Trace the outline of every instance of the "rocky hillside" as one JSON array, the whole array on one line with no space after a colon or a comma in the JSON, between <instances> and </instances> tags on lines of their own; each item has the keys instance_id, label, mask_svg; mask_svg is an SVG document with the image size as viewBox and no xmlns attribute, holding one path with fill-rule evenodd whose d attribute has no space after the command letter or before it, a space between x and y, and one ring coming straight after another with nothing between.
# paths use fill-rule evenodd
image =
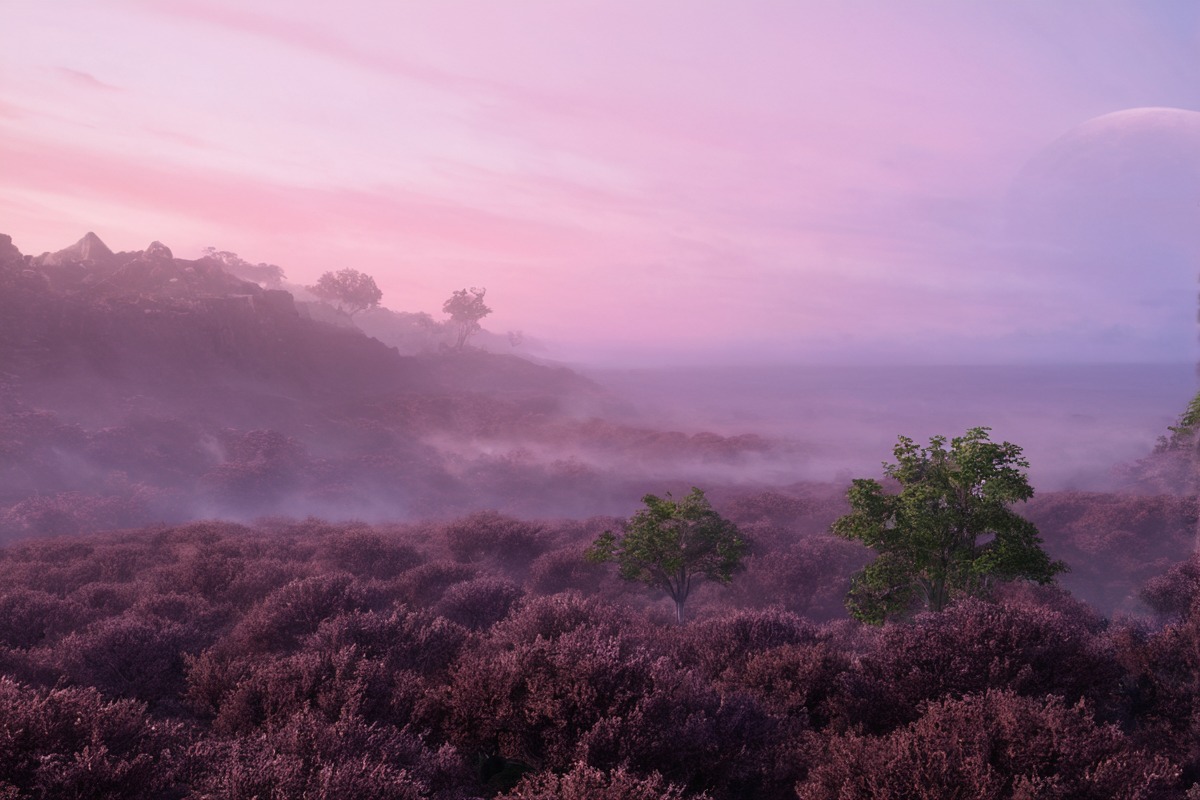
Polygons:
<instances>
[{"instance_id":1,"label":"rocky hillside","mask_svg":"<svg viewBox=\"0 0 1200 800\"><path fill-rule=\"evenodd\" d=\"M234 277L216 259L182 260L157 241L141 251L114 253L92 232L70 247L38 256L21 255L8 236L0 237L0 368L4 380L30 402L59 410L102 414L106 408L122 410L129 402L202 410L216 404L224 411L277 413L274 405L285 397L288 403L326 403L395 391L453 392L493 390L550 396L574 392L595 393L593 385L566 370L548 368L518 359L469 354L464 358L407 358L354 328L324 324L298 312L291 294Z\"/></svg>"},{"instance_id":2,"label":"rocky hillside","mask_svg":"<svg viewBox=\"0 0 1200 800\"><path fill-rule=\"evenodd\" d=\"M0 537L58 533L217 516L247 519L266 514L394 519L435 516L488 507L530 514L587 514L624 509L644 493L649 480L687 490L698 468L736 470L745 462L770 457L771 444L756 437L727 437L709 433L644 430L614 416L615 403L593 383L569 370L475 350L406 356L348 324L331 325L299 310L290 293L237 278L216 259L184 260L157 241L142 251L115 253L91 232L69 248L36 256L22 255L7 236L0 237Z\"/></svg>"}]
</instances>

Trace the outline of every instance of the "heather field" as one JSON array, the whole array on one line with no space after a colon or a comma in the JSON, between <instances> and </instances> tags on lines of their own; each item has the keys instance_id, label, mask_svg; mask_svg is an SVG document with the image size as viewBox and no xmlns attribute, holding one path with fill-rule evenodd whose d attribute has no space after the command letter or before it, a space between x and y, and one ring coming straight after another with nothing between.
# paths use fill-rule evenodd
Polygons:
<instances>
[{"instance_id":1,"label":"heather field","mask_svg":"<svg viewBox=\"0 0 1200 800\"><path fill-rule=\"evenodd\" d=\"M1072 368L758 368L583 371L456 341L465 329L394 314L391 340L369 337L337 306L233 275L249 266L227 253L184 261L162 246L114 254L92 235L62 252L33 257L0 240L0 537L0 798L503 798L584 800L630 798L1190 798L1200 789L1200 563L1196 556L1196 405L1187 405L1191 370L1174 365L1077 366ZM879 572L887 542L870 541L870 517L914 486L917 505L877 516L878 533L920 533L953 506L951 532L969 528L971 566L932 595L900 572ZM991 419L996 427L943 455L903 448L899 433L925 438ZM1012 529L1036 567L1005 567ZM914 473L879 468L888 457L917 459ZM887 610L870 619L863 598Z\"/></svg>"}]
</instances>

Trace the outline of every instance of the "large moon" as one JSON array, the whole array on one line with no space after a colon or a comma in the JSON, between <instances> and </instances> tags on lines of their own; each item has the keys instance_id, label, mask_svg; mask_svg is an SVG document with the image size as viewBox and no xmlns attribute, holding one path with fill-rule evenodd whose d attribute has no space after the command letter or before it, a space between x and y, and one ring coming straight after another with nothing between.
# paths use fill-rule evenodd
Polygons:
<instances>
[{"instance_id":1,"label":"large moon","mask_svg":"<svg viewBox=\"0 0 1200 800\"><path fill-rule=\"evenodd\" d=\"M1043 282L1047 291L1070 294L1076 310L1073 333L1093 337L1103 330L1117 351L1157 357L1193 356L1196 337L1196 289L1200 260L1200 112L1176 108L1144 107L1108 113L1082 123L1042 149L1026 165L1014 182L1008 198L1006 243L1017 257L1013 267Z\"/></svg>"},{"instance_id":2,"label":"large moon","mask_svg":"<svg viewBox=\"0 0 1200 800\"><path fill-rule=\"evenodd\" d=\"M1009 207L1010 233L1019 240L1094 252L1112 252L1113 248L1131 255L1153 251L1200 257L1200 111L1156 107L1128 109L1089 119L1046 147L1028 163L1014 185Z\"/></svg>"}]
</instances>

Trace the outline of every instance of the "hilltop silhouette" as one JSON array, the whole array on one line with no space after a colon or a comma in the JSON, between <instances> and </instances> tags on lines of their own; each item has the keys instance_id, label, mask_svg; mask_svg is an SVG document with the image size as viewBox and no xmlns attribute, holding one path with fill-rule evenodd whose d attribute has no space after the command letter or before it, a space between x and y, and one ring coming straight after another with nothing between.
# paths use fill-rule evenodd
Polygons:
<instances>
[{"instance_id":1,"label":"hilltop silhouette","mask_svg":"<svg viewBox=\"0 0 1200 800\"><path fill-rule=\"evenodd\" d=\"M402 518L489 507L525 512L560 513L618 507L641 494L641 473L679 459L733 462L769 449L759 437L645 430L605 418L615 403L598 385L568 369L473 349L406 355L368 335L330 309L317 312L288 293L231 275L218 258L180 259L159 241L140 251L114 253L92 232L68 248L36 256L23 255L7 236L0 236L0 409L6 450L0 492L0 535L61 532L208 516L324 515L342 518Z\"/></svg>"}]
</instances>

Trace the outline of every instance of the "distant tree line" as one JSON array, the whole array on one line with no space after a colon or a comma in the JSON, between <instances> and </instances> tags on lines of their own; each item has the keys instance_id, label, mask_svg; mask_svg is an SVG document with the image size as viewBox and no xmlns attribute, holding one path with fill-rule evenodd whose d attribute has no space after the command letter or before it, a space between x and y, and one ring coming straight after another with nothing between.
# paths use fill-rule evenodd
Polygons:
<instances>
[{"instance_id":1,"label":"distant tree line","mask_svg":"<svg viewBox=\"0 0 1200 800\"><path fill-rule=\"evenodd\" d=\"M314 284L304 287L316 297L351 317L368 310L379 308L383 295L373 276L352 268L323 272ZM480 321L493 310L484 303L486 288L456 289L443 304L443 310L453 331L451 350L461 351L466 348L471 337L481 330ZM202 250L205 257L217 262L234 275L270 288L282 288L285 272L276 265L263 263L251 264L233 252L220 250L210 246ZM516 347L524 342L524 334L520 331L511 331L506 334L511 347Z\"/></svg>"}]
</instances>

